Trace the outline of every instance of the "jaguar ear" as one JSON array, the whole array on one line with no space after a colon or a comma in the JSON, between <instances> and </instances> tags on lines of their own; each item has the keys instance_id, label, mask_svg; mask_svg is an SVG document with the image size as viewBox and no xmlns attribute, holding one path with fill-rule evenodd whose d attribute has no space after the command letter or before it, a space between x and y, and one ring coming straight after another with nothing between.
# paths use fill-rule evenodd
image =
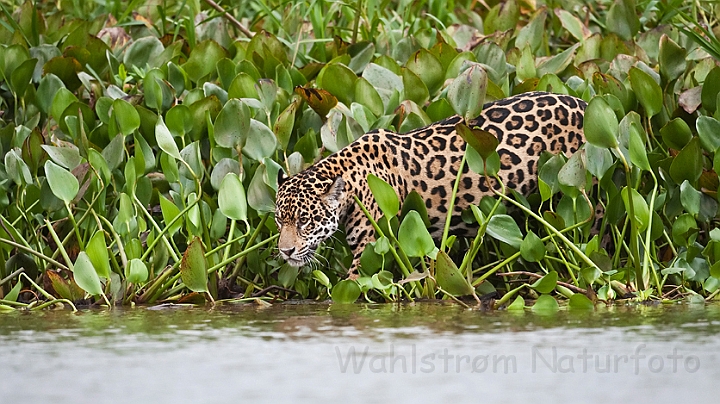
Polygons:
<instances>
[{"instance_id":1,"label":"jaguar ear","mask_svg":"<svg viewBox=\"0 0 720 404\"><path fill-rule=\"evenodd\" d=\"M334 180L327 188L322 198L326 204L333 206L338 206L343 195L345 186L345 182L342 177L343 176L338 175Z\"/></svg>"},{"instance_id":2,"label":"jaguar ear","mask_svg":"<svg viewBox=\"0 0 720 404\"><path fill-rule=\"evenodd\" d=\"M277 179L277 183L278 187L282 185L289 177L286 176L284 172L284 170L280 169L278 172Z\"/></svg>"}]
</instances>

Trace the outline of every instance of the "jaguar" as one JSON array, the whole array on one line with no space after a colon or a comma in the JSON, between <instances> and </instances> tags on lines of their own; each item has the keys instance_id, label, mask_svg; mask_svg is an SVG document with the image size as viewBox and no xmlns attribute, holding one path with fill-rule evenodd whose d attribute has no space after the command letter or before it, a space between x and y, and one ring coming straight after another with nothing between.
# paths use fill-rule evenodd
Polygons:
<instances>
[{"instance_id":1,"label":"jaguar","mask_svg":"<svg viewBox=\"0 0 720 404\"><path fill-rule=\"evenodd\" d=\"M478 127L496 136L499 142L497 149L500 159L499 177L509 187L525 195L536 189L538 160L542 152L563 153L568 156L576 152L584 142L583 123L586 102L572 96L538 92L529 92L485 104L479 117L467 120L457 115L403 134L381 129L364 134L354 142L303 171L289 178L280 170L276 198L275 221L279 231L278 248L280 256L292 266L302 266L311 263L319 244L331 237L344 225L346 239L353 252L353 261L347 273L351 279L357 278L361 254L366 245L375 240L375 232L370 221L355 202L353 196L357 196L373 217L378 220L382 214L369 189L367 178L370 172L388 183L395 189L401 203L413 189L421 196L426 204L432 237L439 238L448 213L448 203L467 144L456 131L456 124L463 123L470 127ZM488 186L497 187L497 183L473 172L464 164L451 221L451 230L467 231L460 213L493 191Z\"/></svg>"}]
</instances>

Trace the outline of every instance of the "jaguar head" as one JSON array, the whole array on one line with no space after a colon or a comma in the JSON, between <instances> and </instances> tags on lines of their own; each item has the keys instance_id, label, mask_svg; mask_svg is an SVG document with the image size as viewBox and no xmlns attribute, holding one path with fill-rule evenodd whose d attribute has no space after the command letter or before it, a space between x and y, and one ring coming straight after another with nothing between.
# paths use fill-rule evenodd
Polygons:
<instances>
[{"instance_id":1,"label":"jaguar head","mask_svg":"<svg viewBox=\"0 0 720 404\"><path fill-rule=\"evenodd\" d=\"M289 178L280 170L278 177L278 188L276 200L275 220L280 234L278 241L278 247L280 255L287 263L298 267L310 263L313 259L316 250L320 243L330 237L337 231L341 214L340 210L345 194L345 182L341 176L326 178L312 169L307 170Z\"/></svg>"}]
</instances>

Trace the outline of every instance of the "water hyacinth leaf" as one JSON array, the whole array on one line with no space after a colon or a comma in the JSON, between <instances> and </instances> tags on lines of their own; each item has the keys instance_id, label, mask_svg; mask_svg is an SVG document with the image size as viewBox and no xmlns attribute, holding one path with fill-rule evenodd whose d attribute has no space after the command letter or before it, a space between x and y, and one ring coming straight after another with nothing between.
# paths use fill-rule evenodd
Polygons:
<instances>
[{"instance_id":1,"label":"water hyacinth leaf","mask_svg":"<svg viewBox=\"0 0 720 404\"><path fill-rule=\"evenodd\" d=\"M51 190L55 196L62 200L65 204L69 204L76 196L79 190L79 183L76 177L68 171L50 160L47 160L44 165L46 177Z\"/></svg>"},{"instance_id":2,"label":"water hyacinth leaf","mask_svg":"<svg viewBox=\"0 0 720 404\"><path fill-rule=\"evenodd\" d=\"M542 315L548 315L555 314L559 309L559 305L554 297L545 294L540 296L539 296L535 303L531 309L534 313Z\"/></svg>"},{"instance_id":3,"label":"water hyacinth leaf","mask_svg":"<svg viewBox=\"0 0 720 404\"><path fill-rule=\"evenodd\" d=\"M496 214L491 217L487 227L487 233L496 239L506 243L519 250L523 241L523 236L517 224L511 216L502 214Z\"/></svg>"},{"instance_id":4,"label":"water hyacinth leaf","mask_svg":"<svg viewBox=\"0 0 720 404\"><path fill-rule=\"evenodd\" d=\"M174 220L180 213L180 209L171 201L164 196L159 194L159 199L162 215L166 226ZM168 231L170 235L174 235L182 226L182 220L176 220L172 225Z\"/></svg>"},{"instance_id":5,"label":"water hyacinth leaf","mask_svg":"<svg viewBox=\"0 0 720 404\"><path fill-rule=\"evenodd\" d=\"M346 279L339 282L332 288L331 296L334 303L347 304L354 303L359 298L361 294L361 290L357 282L353 280Z\"/></svg>"},{"instance_id":6,"label":"water hyacinth leaf","mask_svg":"<svg viewBox=\"0 0 720 404\"><path fill-rule=\"evenodd\" d=\"M716 66L706 75L701 92L701 99L702 107L713 113L716 111L717 103L717 96L720 92L720 67Z\"/></svg>"},{"instance_id":7,"label":"water hyacinth leaf","mask_svg":"<svg viewBox=\"0 0 720 404\"><path fill-rule=\"evenodd\" d=\"M266 168L261 164L255 172L248 188L247 193L247 199L248 205L258 212L270 212L274 210L275 206L272 195L272 188L266 184L264 179Z\"/></svg>"},{"instance_id":8,"label":"water hyacinth leaf","mask_svg":"<svg viewBox=\"0 0 720 404\"><path fill-rule=\"evenodd\" d=\"M194 292L208 292L207 285L207 262L204 255L204 249L200 238L194 237L192 241L183 255L180 265L180 269L181 279L187 288Z\"/></svg>"},{"instance_id":9,"label":"water hyacinth leaf","mask_svg":"<svg viewBox=\"0 0 720 404\"><path fill-rule=\"evenodd\" d=\"M9 78L9 82L11 90L16 97L23 98L32 78L34 70L38 60L34 58L23 61L17 68L15 68L12 72Z\"/></svg>"},{"instance_id":10,"label":"water hyacinth leaf","mask_svg":"<svg viewBox=\"0 0 720 404\"><path fill-rule=\"evenodd\" d=\"M647 151L645 145L645 134L640 122L640 116L632 110L629 114L624 117L619 126L620 128L620 133L626 132L628 133L629 153L631 162L640 168L647 171L651 170L650 164L647 155Z\"/></svg>"},{"instance_id":11,"label":"water hyacinth leaf","mask_svg":"<svg viewBox=\"0 0 720 404\"><path fill-rule=\"evenodd\" d=\"M111 114L111 118L115 123L120 134L127 135L131 134L140 127L140 117L136 109L127 101L120 99L113 100L113 109Z\"/></svg>"},{"instance_id":12,"label":"water hyacinth leaf","mask_svg":"<svg viewBox=\"0 0 720 404\"><path fill-rule=\"evenodd\" d=\"M292 287L296 280L299 273L299 268L292 266L288 264L283 264L278 272L278 280L283 287L288 288Z\"/></svg>"},{"instance_id":13,"label":"water hyacinth leaf","mask_svg":"<svg viewBox=\"0 0 720 404\"><path fill-rule=\"evenodd\" d=\"M585 150L587 170L595 177L601 179L613 164L613 157L611 152L606 148L601 148L588 143L585 146Z\"/></svg>"},{"instance_id":14,"label":"water hyacinth leaf","mask_svg":"<svg viewBox=\"0 0 720 404\"><path fill-rule=\"evenodd\" d=\"M549 74L559 74L565 70L572 62L576 49L580 46L579 42L564 51L540 63L537 67L537 76L542 77Z\"/></svg>"},{"instance_id":15,"label":"water hyacinth leaf","mask_svg":"<svg viewBox=\"0 0 720 404\"><path fill-rule=\"evenodd\" d=\"M648 116L652 117L660 112L662 109L663 94L660 86L649 74L637 67L632 67L629 72L630 82L633 90Z\"/></svg>"},{"instance_id":16,"label":"water hyacinth leaf","mask_svg":"<svg viewBox=\"0 0 720 404\"><path fill-rule=\"evenodd\" d=\"M33 181L29 168L16 149L12 149L4 156L5 169L7 174L18 186L22 186L24 184L31 184Z\"/></svg>"},{"instance_id":17,"label":"water hyacinth leaf","mask_svg":"<svg viewBox=\"0 0 720 404\"><path fill-rule=\"evenodd\" d=\"M696 121L696 127L703 149L709 152L713 152L720 147L720 121L708 116L700 116Z\"/></svg>"},{"instance_id":18,"label":"water hyacinth leaf","mask_svg":"<svg viewBox=\"0 0 720 404\"><path fill-rule=\"evenodd\" d=\"M50 114L55 120L59 122L61 118L64 111L73 103L78 101L77 97L67 89L63 87L58 89L55 93L50 109Z\"/></svg>"},{"instance_id":19,"label":"water hyacinth leaf","mask_svg":"<svg viewBox=\"0 0 720 404\"><path fill-rule=\"evenodd\" d=\"M240 100L236 99L230 99L224 106L217 116L214 126L215 140L217 144L223 147L230 148L244 147L249 135L250 123L251 115L250 110L246 104Z\"/></svg>"},{"instance_id":20,"label":"water hyacinth leaf","mask_svg":"<svg viewBox=\"0 0 720 404\"><path fill-rule=\"evenodd\" d=\"M557 285L558 277L558 272L552 271L547 274L529 286L541 294L547 294L553 291Z\"/></svg>"},{"instance_id":21,"label":"water hyacinth leaf","mask_svg":"<svg viewBox=\"0 0 720 404\"><path fill-rule=\"evenodd\" d=\"M348 106L353 102L353 91L348 91L354 89L357 76L351 69L344 65L339 63L330 63L323 68L318 77L319 87L326 90L335 96L339 101Z\"/></svg>"},{"instance_id":22,"label":"water hyacinth leaf","mask_svg":"<svg viewBox=\"0 0 720 404\"><path fill-rule=\"evenodd\" d=\"M407 214L412 211L417 212L425 225L425 227L429 227L430 223L425 202L418 192L413 189L406 197L403 202L401 213L401 219L404 219Z\"/></svg>"},{"instance_id":23,"label":"water hyacinth leaf","mask_svg":"<svg viewBox=\"0 0 720 404\"><path fill-rule=\"evenodd\" d=\"M368 184L373 195L385 217L389 220L397 214L399 210L399 200L395 189L386 182L373 174L368 174L367 178Z\"/></svg>"},{"instance_id":24,"label":"water hyacinth leaf","mask_svg":"<svg viewBox=\"0 0 720 404\"><path fill-rule=\"evenodd\" d=\"M689 238L698 231L698 226L696 221L693 216L688 213L686 213L677 217L673 223L671 232L673 241L676 245L683 246L689 246Z\"/></svg>"},{"instance_id":25,"label":"water hyacinth leaf","mask_svg":"<svg viewBox=\"0 0 720 404\"><path fill-rule=\"evenodd\" d=\"M410 100L418 104L423 105L429 100L429 93L426 86L416 74L409 69L403 68L401 72L405 91L404 95L406 99Z\"/></svg>"},{"instance_id":26,"label":"water hyacinth leaf","mask_svg":"<svg viewBox=\"0 0 720 404\"><path fill-rule=\"evenodd\" d=\"M660 72L665 81L669 82L678 78L681 74L685 72L687 62L686 57L687 55L685 49L679 46L678 44L665 34L663 34L660 40L658 61Z\"/></svg>"},{"instance_id":27,"label":"water hyacinth leaf","mask_svg":"<svg viewBox=\"0 0 720 404\"><path fill-rule=\"evenodd\" d=\"M437 92L443 84L445 75L442 65L438 59L431 53L428 50L420 49L411 56L406 65L408 69L409 69L419 77L425 84L431 96Z\"/></svg>"},{"instance_id":28,"label":"water hyacinth leaf","mask_svg":"<svg viewBox=\"0 0 720 404\"><path fill-rule=\"evenodd\" d=\"M267 157L270 157L275 151L277 147L277 142L276 137L272 130L263 123L257 120L251 119L244 148L242 150L244 154L254 160L262 160Z\"/></svg>"},{"instance_id":29,"label":"water hyacinth leaf","mask_svg":"<svg viewBox=\"0 0 720 404\"><path fill-rule=\"evenodd\" d=\"M630 40L636 35L640 28L640 22L635 10L636 8L636 4L635 0L615 0L613 4L610 8L606 16L606 21L605 21L607 29L616 34L624 40Z\"/></svg>"},{"instance_id":30,"label":"water hyacinth leaf","mask_svg":"<svg viewBox=\"0 0 720 404\"><path fill-rule=\"evenodd\" d=\"M689 143L692 138L692 133L690 128L686 122L680 118L674 118L661 128L660 133L662 140L667 147L677 150L681 150ZM703 115L700 119L704 118Z\"/></svg>"},{"instance_id":31,"label":"water hyacinth leaf","mask_svg":"<svg viewBox=\"0 0 720 404\"><path fill-rule=\"evenodd\" d=\"M155 131L156 141L161 150L170 156L177 160L181 160L180 152L174 139L167 126L166 126L162 116L158 116L158 120L155 127Z\"/></svg>"},{"instance_id":32,"label":"water hyacinth leaf","mask_svg":"<svg viewBox=\"0 0 720 404\"><path fill-rule=\"evenodd\" d=\"M125 277L127 282L135 284L142 283L146 282L148 278L149 274L147 267L139 258L134 258L129 261L125 271Z\"/></svg>"},{"instance_id":33,"label":"water hyacinth leaf","mask_svg":"<svg viewBox=\"0 0 720 404\"><path fill-rule=\"evenodd\" d=\"M430 254L436 248L432 238L427 229L419 213L413 210L409 212L401 222L398 232L398 240L401 247L409 257L423 257Z\"/></svg>"},{"instance_id":34,"label":"water hyacinth leaf","mask_svg":"<svg viewBox=\"0 0 720 404\"><path fill-rule=\"evenodd\" d=\"M529 231L523 240L520 246L520 253L524 260L531 262L537 262L541 260L545 257L546 251L545 247L540 238L533 232Z\"/></svg>"},{"instance_id":35,"label":"water hyacinth leaf","mask_svg":"<svg viewBox=\"0 0 720 404\"><path fill-rule=\"evenodd\" d=\"M592 33L582 21L571 13L565 10L558 8L557 7L554 11L557 17L559 18L562 25L573 37L579 41L582 41L590 37Z\"/></svg>"},{"instance_id":36,"label":"water hyacinth leaf","mask_svg":"<svg viewBox=\"0 0 720 404\"><path fill-rule=\"evenodd\" d=\"M329 278L322 271L318 270L313 270L312 274L314 279L318 281L319 283L327 288L331 288L331 284Z\"/></svg>"},{"instance_id":37,"label":"water hyacinth leaf","mask_svg":"<svg viewBox=\"0 0 720 404\"><path fill-rule=\"evenodd\" d=\"M630 206L630 202L632 199L632 207L634 215L633 221L640 231L646 230L649 224L650 214L647 203L640 193L633 188L624 187L621 191L621 195L627 212L629 215L631 211Z\"/></svg>"},{"instance_id":38,"label":"water hyacinth leaf","mask_svg":"<svg viewBox=\"0 0 720 404\"><path fill-rule=\"evenodd\" d=\"M514 300L506 309L506 310L511 311L521 311L525 309L525 301L523 297L521 296L517 296Z\"/></svg>"},{"instance_id":39,"label":"water hyacinth leaf","mask_svg":"<svg viewBox=\"0 0 720 404\"><path fill-rule=\"evenodd\" d=\"M480 64L472 64L451 83L448 89L448 101L458 115L463 116L467 121L480 115L484 103L487 86L487 74Z\"/></svg>"},{"instance_id":40,"label":"water hyacinth leaf","mask_svg":"<svg viewBox=\"0 0 720 404\"><path fill-rule=\"evenodd\" d=\"M569 298L568 305L571 310L584 310L589 311L594 310L594 305L590 299L586 296L579 293L575 293Z\"/></svg>"},{"instance_id":41,"label":"water hyacinth leaf","mask_svg":"<svg viewBox=\"0 0 720 404\"><path fill-rule=\"evenodd\" d=\"M700 145L700 141L698 137L694 137L680 152L673 160L670 167L670 175L676 183L681 183L686 180L694 185L702 173L702 166L703 160L702 151Z\"/></svg>"},{"instance_id":42,"label":"water hyacinth leaf","mask_svg":"<svg viewBox=\"0 0 720 404\"><path fill-rule=\"evenodd\" d=\"M515 45L520 49L526 48L524 46L529 46L532 51L535 52L539 49L543 42L545 35L545 22L547 18L548 10L543 7L538 10L533 16L528 24L520 29L515 40Z\"/></svg>"},{"instance_id":43,"label":"water hyacinth leaf","mask_svg":"<svg viewBox=\"0 0 720 404\"><path fill-rule=\"evenodd\" d=\"M455 264L444 251L439 251L437 255L436 266L436 274L435 274L438 285L446 292L456 296L460 296L472 294L474 290L457 268Z\"/></svg>"},{"instance_id":44,"label":"water hyacinth leaf","mask_svg":"<svg viewBox=\"0 0 720 404\"><path fill-rule=\"evenodd\" d=\"M48 145L41 145L42 148L54 162L63 167L72 170L80 164L82 160L79 151L76 147L60 147Z\"/></svg>"},{"instance_id":45,"label":"water hyacinth leaf","mask_svg":"<svg viewBox=\"0 0 720 404\"><path fill-rule=\"evenodd\" d=\"M694 188L686 179L680 186L680 198L682 205L689 214L696 216L700 211L702 193Z\"/></svg>"},{"instance_id":46,"label":"water hyacinth leaf","mask_svg":"<svg viewBox=\"0 0 720 404\"><path fill-rule=\"evenodd\" d=\"M296 111L299 105L299 101L293 101L279 116L273 127L273 131L277 138L281 150L286 150L294 127L295 121ZM217 138L217 129L216 131L216 140Z\"/></svg>"},{"instance_id":47,"label":"water hyacinth leaf","mask_svg":"<svg viewBox=\"0 0 720 404\"><path fill-rule=\"evenodd\" d=\"M615 113L606 100L602 97L595 96L588 104L585 112L584 123L584 133L587 141L595 146L603 148L616 148L618 145L617 133L619 124Z\"/></svg>"},{"instance_id":48,"label":"water hyacinth leaf","mask_svg":"<svg viewBox=\"0 0 720 404\"><path fill-rule=\"evenodd\" d=\"M247 202L244 188L238 176L234 173L229 173L223 178L218 195L218 204L219 208L224 215L231 219L245 221L247 220Z\"/></svg>"},{"instance_id":49,"label":"water hyacinth leaf","mask_svg":"<svg viewBox=\"0 0 720 404\"><path fill-rule=\"evenodd\" d=\"M559 183L567 186L574 187L580 190L585 189L586 179L586 169L583 160L584 154L584 150L580 150L572 155L570 159L563 166L558 173L557 178Z\"/></svg>"},{"instance_id":50,"label":"water hyacinth leaf","mask_svg":"<svg viewBox=\"0 0 720 404\"><path fill-rule=\"evenodd\" d=\"M154 66L155 61L159 55L163 52L164 48L162 42L154 36L146 36L133 41L124 53L123 64L128 67L135 66L142 69L148 66Z\"/></svg>"},{"instance_id":51,"label":"water hyacinth leaf","mask_svg":"<svg viewBox=\"0 0 720 404\"><path fill-rule=\"evenodd\" d=\"M462 123L456 125L456 130L459 135L481 156L483 160L487 161L490 156L495 152L499 142L496 136L488 132L478 128L471 128L464 124Z\"/></svg>"},{"instance_id":52,"label":"water hyacinth leaf","mask_svg":"<svg viewBox=\"0 0 720 404\"><path fill-rule=\"evenodd\" d=\"M227 56L227 51L216 42L210 39L207 39L197 44L192 50L188 60L182 67L192 81L197 82L203 77L215 71L215 67L219 61Z\"/></svg>"},{"instance_id":53,"label":"water hyacinth leaf","mask_svg":"<svg viewBox=\"0 0 720 404\"><path fill-rule=\"evenodd\" d=\"M82 250L79 254L73 267L73 271L74 279L78 286L87 292L92 295L98 295L102 294L102 286L98 274L86 252Z\"/></svg>"},{"instance_id":54,"label":"water hyacinth leaf","mask_svg":"<svg viewBox=\"0 0 720 404\"><path fill-rule=\"evenodd\" d=\"M110 276L110 268L108 250L105 241L104 232L98 229L87 244L86 249L87 255L91 262L98 276L108 279Z\"/></svg>"},{"instance_id":55,"label":"water hyacinth leaf","mask_svg":"<svg viewBox=\"0 0 720 404\"><path fill-rule=\"evenodd\" d=\"M382 99L374 87L364 78L360 77L355 83L354 92L354 96L355 102L359 103L368 108L376 117L384 114L384 107Z\"/></svg>"},{"instance_id":56,"label":"water hyacinth leaf","mask_svg":"<svg viewBox=\"0 0 720 404\"><path fill-rule=\"evenodd\" d=\"M36 101L42 112L49 113L55 96L61 88L65 88L63 83L55 74L46 74L40 81L36 95Z\"/></svg>"}]
</instances>

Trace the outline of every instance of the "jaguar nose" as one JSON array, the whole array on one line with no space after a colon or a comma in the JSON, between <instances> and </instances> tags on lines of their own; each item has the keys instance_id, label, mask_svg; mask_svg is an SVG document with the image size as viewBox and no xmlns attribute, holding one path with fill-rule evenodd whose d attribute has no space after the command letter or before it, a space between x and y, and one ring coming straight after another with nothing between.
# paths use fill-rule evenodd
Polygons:
<instances>
[{"instance_id":1,"label":"jaguar nose","mask_svg":"<svg viewBox=\"0 0 720 404\"><path fill-rule=\"evenodd\" d=\"M295 247L291 247L289 248L283 249L281 248L280 250L282 254L288 257L290 257L295 251Z\"/></svg>"}]
</instances>

